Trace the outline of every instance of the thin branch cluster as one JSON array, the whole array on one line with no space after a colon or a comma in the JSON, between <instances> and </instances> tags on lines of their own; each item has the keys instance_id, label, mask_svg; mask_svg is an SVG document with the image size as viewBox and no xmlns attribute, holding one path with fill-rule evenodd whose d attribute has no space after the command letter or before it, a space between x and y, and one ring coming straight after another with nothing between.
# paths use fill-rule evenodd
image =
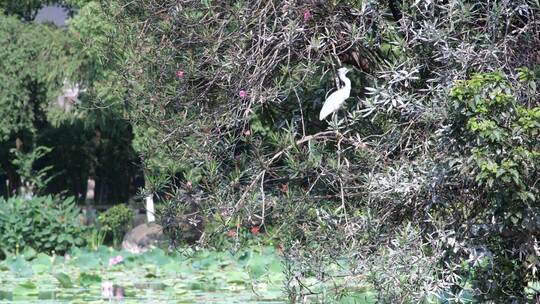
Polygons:
<instances>
[{"instance_id":1,"label":"thin branch cluster","mask_svg":"<svg viewBox=\"0 0 540 304\"><path fill-rule=\"evenodd\" d=\"M200 212L209 218L218 214L223 224L211 233L220 234L237 224L262 226L284 245L290 279L287 288L291 299L322 298L321 283L333 282L345 294L356 283L368 284L379 291L379 298L390 303L415 302L436 297L459 298L467 285L461 262L485 252L485 240L469 241L469 228L481 222L476 211L489 205L471 176L460 175L447 162L452 151L444 138L449 124L449 93L456 81L466 79L479 72L504 71L515 84L518 67L533 68L540 63L539 7L532 1L304 1L282 0L225 1L174 1L126 0L105 6L123 33L130 58L123 67L129 98L127 102L137 137L143 138L143 157L156 192L166 192L167 201L184 201L185 193L193 194ZM351 66L352 95L336 121L318 121L318 113L329 91L336 87L334 70L343 65ZM518 102L530 107L538 105L538 91L517 90ZM342 258L348 261L348 271L332 268ZM316 273L317 283L305 283L309 274ZM524 296L516 291L509 297Z\"/></svg>"}]
</instances>

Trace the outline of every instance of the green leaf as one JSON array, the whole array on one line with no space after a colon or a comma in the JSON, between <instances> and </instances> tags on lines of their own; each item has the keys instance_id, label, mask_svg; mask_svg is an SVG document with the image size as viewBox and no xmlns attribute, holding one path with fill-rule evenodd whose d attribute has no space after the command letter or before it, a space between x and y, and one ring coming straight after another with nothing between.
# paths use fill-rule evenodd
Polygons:
<instances>
[{"instance_id":1,"label":"green leaf","mask_svg":"<svg viewBox=\"0 0 540 304\"><path fill-rule=\"evenodd\" d=\"M29 289L35 289L38 287L31 281L27 281L25 282L18 285L18 286L22 288Z\"/></svg>"},{"instance_id":2,"label":"green leaf","mask_svg":"<svg viewBox=\"0 0 540 304\"><path fill-rule=\"evenodd\" d=\"M74 259L74 261L75 265L76 265L82 269L89 269L96 268L100 266L100 260L94 255L90 253L82 253L82 254Z\"/></svg>"},{"instance_id":3,"label":"green leaf","mask_svg":"<svg viewBox=\"0 0 540 304\"><path fill-rule=\"evenodd\" d=\"M39 253L36 258L32 262L32 267L34 271L38 273L48 272L51 270L52 264L52 258L42 253Z\"/></svg>"},{"instance_id":4,"label":"green leaf","mask_svg":"<svg viewBox=\"0 0 540 304\"><path fill-rule=\"evenodd\" d=\"M16 274L21 277L29 277L33 275L33 270L29 262L27 262L22 256L18 256L13 260L7 263L10 270Z\"/></svg>"},{"instance_id":5,"label":"green leaf","mask_svg":"<svg viewBox=\"0 0 540 304\"><path fill-rule=\"evenodd\" d=\"M79 282L81 285L86 287L92 285L97 284L102 282L102 278L98 275L95 274L81 273L79 277Z\"/></svg>"},{"instance_id":6,"label":"green leaf","mask_svg":"<svg viewBox=\"0 0 540 304\"><path fill-rule=\"evenodd\" d=\"M228 283L237 284L244 284L250 280L250 279L247 273L239 271L232 271L228 273L227 274L227 281Z\"/></svg>"},{"instance_id":7,"label":"green leaf","mask_svg":"<svg viewBox=\"0 0 540 304\"><path fill-rule=\"evenodd\" d=\"M254 255L249 262L247 266L248 269L253 277L257 278L263 275L266 271L266 267L268 260L269 259L265 257L260 255Z\"/></svg>"},{"instance_id":8,"label":"green leaf","mask_svg":"<svg viewBox=\"0 0 540 304\"><path fill-rule=\"evenodd\" d=\"M63 273L57 273L53 275L59 282L63 288L72 288L73 286L73 284L70 278L67 274Z\"/></svg>"},{"instance_id":9,"label":"green leaf","mask_svg":"<svg viewBox=\"0 0 540 304\"><path fill-rule=\"evenodd\" d=\"M31 281L26 281L26 282L19 284L15 287L13 291L13 295L18 295L27 297L28 296L32 296L37 295L38 291L37 290L37 286Z\"/></svg>"}]
</instances>

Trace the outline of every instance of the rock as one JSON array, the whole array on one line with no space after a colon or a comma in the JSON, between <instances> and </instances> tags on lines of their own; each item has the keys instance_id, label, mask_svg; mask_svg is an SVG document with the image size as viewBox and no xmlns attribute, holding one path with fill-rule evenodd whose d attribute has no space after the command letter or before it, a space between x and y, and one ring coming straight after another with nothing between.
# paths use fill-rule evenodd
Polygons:
<instances>
[{"instance_id":1,"label":"rock","mask_svg":"<svg viewBox=\"0 0 540 304\"><path fill-rule=\"evenodd\" d=\"M128 251L132 253L141 253L146 251L154 247L159 245L165 239L163 233L163 228L159 225L155 223L145 223L137 226L128 232L125 236L122 243L122 249Z\"/></svg>"},{"instance_id":2,"label":"rock","mask_svg":"<svg viewBox=\"0 0 540 304\"><path fill-rule=\"evenodd\" d=\"M136 227L142 224L148 223L147 222L147 217L145 212L140 212L139 210L134 216L132 223L132 227Z\"/></svg>"}]
</instances>

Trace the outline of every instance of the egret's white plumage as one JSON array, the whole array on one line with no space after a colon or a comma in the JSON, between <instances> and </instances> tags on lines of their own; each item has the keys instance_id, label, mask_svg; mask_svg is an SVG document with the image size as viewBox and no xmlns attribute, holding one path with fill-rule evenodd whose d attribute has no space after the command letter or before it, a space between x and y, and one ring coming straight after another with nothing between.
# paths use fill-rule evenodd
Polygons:
<instances>
[{"instance_id":1,"label":"egret's white plumage","mask_svg":"<svg viewBox=\"0 0 540 304\"><path fill-rule=\"evenodd\" d=\"M344 84L344 86L331 94L326 100L321 110L319 118L321 120L325 119L329 115L339 110L347 98L349 98L351 89L351 81L346 77L346 73L350 71L345 67L341 67L343 68L338 69L338 76Z\"/></svg>"}]
</instances>

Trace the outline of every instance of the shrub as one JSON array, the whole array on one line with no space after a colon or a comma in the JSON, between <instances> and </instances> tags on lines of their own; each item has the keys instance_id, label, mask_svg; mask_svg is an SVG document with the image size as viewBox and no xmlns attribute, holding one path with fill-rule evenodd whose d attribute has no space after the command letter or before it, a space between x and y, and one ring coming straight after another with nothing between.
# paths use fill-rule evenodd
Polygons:
<instances>
[{"instance_id":1,"label":"shrub","mask_svg":"<svg viewBox=\"0 0 540 304\"><path fill-rule=\"evenodd\" d=\"M99 216L99 220L98 221L104 231L112 232L113 242L116 247L120 242L123 235L127 230L133 218L133 211L124 204L120 204L110 208Z\"/></svg>"},{"instance_id":2,"label":"shrub","mask_svg":"<svg viewBox=\"0 0 540 304\"><path fill-rule=\"evenodd\" d=\"M166 192L169 200L186 205L180 194L184 190L200 195L195 200L203 214L219 213L225 228L232 224L274 226L292 270L288 275L291 299L304 298L313 291L291 287L312 285L306 277L314 273L321 282L344 274L327 271L333 259L345 258L353 264L348 274L355 277L354 269L376 269L382 265L389 265L391 273L370 272L380 301L424 302L456 276L451 272L477 240L467 235L470 220L485 209L494 210L486 197L497 194L444 165L450 156L449 149L460 145L439 140L446 129L450 107L448 93L455 80L483 71L505 70L512 80L515 67L536 65L539 26L537 6L528 1L361 1L352 6L350 1L233 1L224 6L218 1L158 2L117 0L103 7L119 30L115 42L126 41L126 60L118 66L126 77L125 87L129 89L129 118L133 125L146 176L153 192ZM318 121L317 115L326 94L334 85L331 71L344 64L357 66L349 75L353 86L350 98L336 123ZM502 182L516 171L525 175L509 186L520 185L517 191L526 196L537 177L518 168L523 162L514 159L500 176ZM404 239L398 232L409 222L418 232L412 243L392 245ZM511 286L496 301L520 297L522 288ZM508 121L528 126L535 114L531 113ZM418 279L432 265L444 265L443 271ZM498 144L506 154L514 144L511 136ZM466 147L457 153L458 162L471 157ZM515 92L516 104L525 104L522 92ZM456 286L462 286L460 281L450 281L449 295ZM468 130L471 145L479 136ZM508 249L517 251L519 243L514 241ZM500 150L492 145L485 156ZM400 284L399 288L386 291L385 287ZM177 208L170 208L171 217L176 216ZM530 106L539 99L531 95ZM432 260L434 248L441 248ZM488 184L492 174L484 179ZM381 259L369 258L377 254Z\"/></svg>"},{"instance_id":3,"label":"shrub","mask_svg":"<svg viewBox=\"0 0 540 304\"><path fill-rule=\"evenodd\" d=\"M473 175L478 185L486 189L490 200L519 201L524 203L537 201L538 189L533 186L537 176L540 156L538 140L540 125L540 106L528 107L517 102L511 85L503 73L487 73L473 76L470 80L459 82L452 90L451 97L454 102L452 112L453 116L452 135L460 145L454 149L468 157L462 169L464 173ZM502 204L503 208L512 208L512 204Z\"/></svg>"},{"instance_id":4,"label":"shrub","mask_svg":"<svg viewBox=\"0 0 540 304\"><path fill-rule=\"evenodd\" d=\"M13 197L7 200L0 198L0 248L6 253L17 253L28 247L30 247L38 251L50 253L51 252L62 253L74 246L80 246L85 244L82 235L86 228L80 225L79 218L80 210L75 205L75 201L73 197L62 199L50 196L34 197L30 199L19 197Z\"/></svg>"},{"instance_id":5,"label":"shrub","mask_svg":"<svg viewBox=\"0 0 540 304\"><path fill-rule=\"evenodd\" d=\"M24 153L17 149L11 149L11 153L15 156L12 162L17 168L17 173L20 175L23 186L24 192L19 194L23 195L28 194L32 195L37 193L38 194L45 189L47 185L53 178L52 176L47 177L47 172L52 169L52 166L47 166L41 169L37 170L34 167L35 162L53 150L51 148L43 146L38 146L28 153Z\"/></svg>"},{"instance_id":6,"label":"shrub","mask_svg":"<svg viewBox=\"0 0 540 304\"><path fill-rule=\"evenodd\" d=\"M451 169L462 185L466 186L468 191L455 199L455 204L462 207L466 214L467 222L462 225L472 232L461 236L476 251L480 250L484 260L481 267L475 267L472 279L482 296L482 300L499 299L509 295L525 297L525 286L534 281L540 265L538 261L538 242L540 231L538 224L539 198L540 193L537 186L540 169L540 145L538 139L540 131L540 106L518 101L516 89L527 81L526 73L535 80L536 76L523 68L518 74L521 81L514 84L510 83L505 74L500 72L477 74L470 79L456 83L451 92L450 96L453 103L450 108L451 124L448 135L451 142L449 147ZM531 90L521 90L518 94L525 94Z\"/></svg>"}]
</instances>

